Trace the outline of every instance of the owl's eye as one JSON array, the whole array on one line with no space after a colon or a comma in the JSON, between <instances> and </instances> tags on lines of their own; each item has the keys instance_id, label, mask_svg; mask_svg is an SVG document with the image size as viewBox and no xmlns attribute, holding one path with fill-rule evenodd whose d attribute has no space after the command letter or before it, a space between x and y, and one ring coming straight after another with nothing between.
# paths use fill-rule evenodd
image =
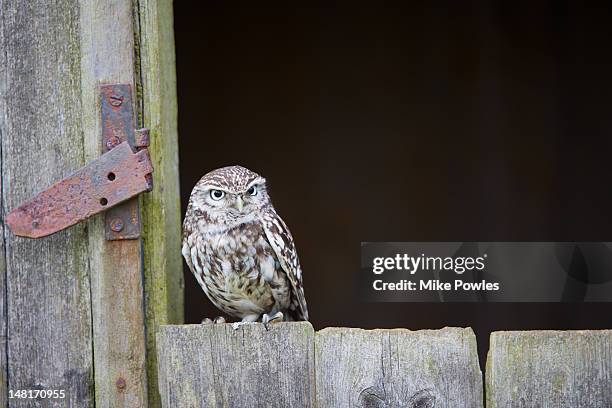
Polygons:
<instances>
[{"instance_id":1,"label":"owl's eye","mask_svg":"<svg viewBox=\"0 0 612 408\"><path fill-rule=\"evenodd\" d=\"M225 192L221 190L218 190L214 189L210 191L210 195L213 200L218 200L222 199L225 195Z\"/></svg>"},{"instance_id":2,"label":"owl's eye","mask_svg":"<svg viewBox=\"0 0 612 408\"><path fill-rule=\"evenodd\" d=\"M254 196L257 195L257 189L255 185L253 186L251 186L247 191L247 192L250 196Z\"/></svg>"}]
</instances>

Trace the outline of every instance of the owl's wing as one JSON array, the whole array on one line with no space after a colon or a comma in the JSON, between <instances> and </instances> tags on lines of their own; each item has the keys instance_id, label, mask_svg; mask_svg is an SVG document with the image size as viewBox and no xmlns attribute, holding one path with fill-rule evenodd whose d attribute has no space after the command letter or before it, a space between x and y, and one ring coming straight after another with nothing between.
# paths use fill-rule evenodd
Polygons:
<instances>
[{"instance_id":1,"label":"owl's wing","mask_svg":"<svg viewBox=\"0 0 612 408\"><path fill-rule=\"evenodd\" d=\"M292 307L301 319L308 320L308 312L302 284L302 272L298 256L291 233L284 222L272 207L270 207L264 211L262 219L263 227L267 239L273 249L280 264L287 276L291 284L292 294Z\"/></svg>"}]
</instances>

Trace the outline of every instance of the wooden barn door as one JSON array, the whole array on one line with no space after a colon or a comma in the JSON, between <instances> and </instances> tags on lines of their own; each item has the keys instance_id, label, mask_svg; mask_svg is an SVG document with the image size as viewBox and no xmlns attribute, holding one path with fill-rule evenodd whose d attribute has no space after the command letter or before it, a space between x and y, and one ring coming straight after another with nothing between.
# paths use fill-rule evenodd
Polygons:
<instances>
[{"instance_id":1,"label":"wooden barn door","mask_svg":"<svg viewBox=\"0 0 612 408\"><path fill-rule=\"evenodd\" d=\"M2 218L0 248L0 406L141 407L159 405L155 353L155 329L161 324L182 322L182 266L180 256L180 226L172 0L0 0L0 170ZM151 128L149 153L154 167L153 191L136 198L143 230L139 239L111 241L105 239L104 213L48 237L37 239L17 238L7 227L5 216L20 203L102 155L100 85L116 83L131 85L137 126ZM64 397L33 399L19 390L63 390Z\"/></svg>"}]
</instances>

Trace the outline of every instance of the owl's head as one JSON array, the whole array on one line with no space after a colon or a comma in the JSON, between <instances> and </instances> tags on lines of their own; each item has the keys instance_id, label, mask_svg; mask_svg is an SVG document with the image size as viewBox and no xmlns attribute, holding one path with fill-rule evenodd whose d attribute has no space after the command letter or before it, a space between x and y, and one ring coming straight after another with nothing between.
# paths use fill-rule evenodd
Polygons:
<instances>
[{"instance_id":1,"label":"owl's head","mask_svg":"<svg viewBox=\"0 0 612 408\"><path fill-rule=\"evenodd\" d=\"M250 221L257 215L262 208L271 203L267 192L266 180L255 172L240 166L230 166L213 170L202 177L191 192L188 211L200 215L207 224L228 227Z\"/></svg>"}]
</instances>

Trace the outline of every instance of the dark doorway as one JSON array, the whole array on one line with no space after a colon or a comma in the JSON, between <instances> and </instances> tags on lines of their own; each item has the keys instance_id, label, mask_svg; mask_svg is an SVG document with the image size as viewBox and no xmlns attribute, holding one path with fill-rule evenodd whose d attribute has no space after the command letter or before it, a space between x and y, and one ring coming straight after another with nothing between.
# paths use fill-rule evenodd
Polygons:
<instances>
[{"instance_id":1,"label":"dark doorway","mask_svg":"<svg viewBox=\"0 0 612 408\"><path fill-rule=\"evenodd\" d=\"M367 304L360 301L357 289L360 241L608 241L612 239L611 141L612 59L608 46L612 41L611 10L561 2L488 2L456 3L408 2L401 8L372 3L363 8L353 2L305 8L293 4L240 2L175 2L175 10L182 203L184 210L192 187L204 173L224 165L241 164L267 177L275 206L293 232L303 264L306 296L315 329L328 326L432 328L469 325L477 331L482 363L491 330L611 328L612 304ZM190 324L217 313L186 268L185 317Z\"/></svg>"}]
</instances>

